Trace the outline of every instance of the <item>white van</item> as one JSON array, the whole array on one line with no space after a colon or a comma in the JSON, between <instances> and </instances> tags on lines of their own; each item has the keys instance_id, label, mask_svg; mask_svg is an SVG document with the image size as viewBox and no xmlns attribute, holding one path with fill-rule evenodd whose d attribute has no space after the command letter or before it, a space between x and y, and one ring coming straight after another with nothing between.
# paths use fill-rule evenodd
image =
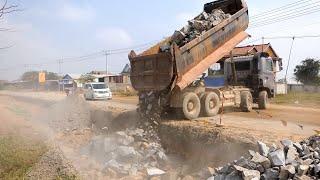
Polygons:
<instances>
[{"instance_id":1,"label":"white van","mask_svg":"<svg viewBox=\"0 0 320 180\"><path fill-rule=\"evenodd\" d=\"M111 100L112 98L112 93L109 87L104 83L86 83L84 87L84 98L87 100Z\"/></svg>"}]
</instances>

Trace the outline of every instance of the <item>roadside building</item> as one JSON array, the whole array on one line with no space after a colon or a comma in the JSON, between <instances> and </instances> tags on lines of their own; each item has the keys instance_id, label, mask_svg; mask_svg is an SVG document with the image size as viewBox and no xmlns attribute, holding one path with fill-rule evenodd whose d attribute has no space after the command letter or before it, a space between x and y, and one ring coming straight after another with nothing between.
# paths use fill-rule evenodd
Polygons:
<instances>
[{"instance_id":1,"label":"roadside building","mask_svg":"<svg viewBox=\"0 0 320 180\"><path fill-rule=\"evenodd\" d=\"M106 76L106 82L108 83L125 84L131 84L130 79L130 73L131 69L129 65L130 64L126 64L122 71L120 72L122 73L116 74L108 74L108 76Z\"/></svg>"},{"instance_id":2,"label":"roadside building","mask_svg":"<svg viewBox=\"0 0 320 180\"><path fill-rule=\"evenodd\" d=\"M59 87L60 91L64 91L67 87L68 89L71 88L81 88L83 86L81 82L79 80L81 76L82 75L76 74L65 74L67 75L63 76L61 80L59 80Z\"/></svg>"},{"instance_id":3,"label":"roadside building","mask_svg":"<svg viewBox=\"0 0 320 180\"><path fill-rule=\"evenodd\" d=\"M268 53L271 58L272 58L275 65L274 67L274 71L276 72L282 70L281 68L282 66L282 60L277 53L270 43L266 44L261 44L255 45L241 46L234 48L234 50L232 52L234 57L248 56L253 55L257 53L264 52ZM227 55L223 60L230 58L230 55Z\"/></svg>"}]
</instances>

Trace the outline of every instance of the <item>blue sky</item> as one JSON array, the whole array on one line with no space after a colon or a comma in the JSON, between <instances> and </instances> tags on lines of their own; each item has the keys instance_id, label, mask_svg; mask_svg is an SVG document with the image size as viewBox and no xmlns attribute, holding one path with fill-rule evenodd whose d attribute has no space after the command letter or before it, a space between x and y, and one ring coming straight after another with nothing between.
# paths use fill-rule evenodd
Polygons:
<instances>
[{"instance_id":1,"label":"blue sky","mask_svg":"<svg viewBox=\"0 0 320 180\"><path fill-rule=\"evenodd\" d=\"M1 68L5 68L23 64L35 64L47 62L54 62L61 58L79 56L107 49L114 49L128 47L158 40L173 33L175 29L179 29L190 19L202 11L205 0L164 0L160 1L140 0L133 1L129 0L108 1L96 0L54 0L49 1L39 0L7 0L11 3L18 4L23 11L9 15L0 21L2 27L8 27L13 29L9 32L0 32L0 47L13 45L11 49L0 50L0 58ZM247 41L264 36L293 35L310 35L317 34L320 24L319 12L318 13L256 29L247 30L253 37ZM306 57L320 57L319 52L315 51L320 44L320 39L305 39L296 41L293 57L293 64L289 71L291 75L295 65ZM62 65L62 73L84 73L93 70L105 70L105 57L99 57L91 60L75 63L66 63ZM0 71L0 79L17 79L25 70L46 70L58 72L58 65L53 63L48 65L38 66L21 66L5 71ZM292 0L276 1L277 0L260 1L248 0L249 11L252 16L266 10L275 8L285 4L293 2ZM128 61L127 54L110 55L109 69L114 73L119 72ZM289 50L290 40L270 40L276 50L286 63Z\"/></svg>"}]
</instances>

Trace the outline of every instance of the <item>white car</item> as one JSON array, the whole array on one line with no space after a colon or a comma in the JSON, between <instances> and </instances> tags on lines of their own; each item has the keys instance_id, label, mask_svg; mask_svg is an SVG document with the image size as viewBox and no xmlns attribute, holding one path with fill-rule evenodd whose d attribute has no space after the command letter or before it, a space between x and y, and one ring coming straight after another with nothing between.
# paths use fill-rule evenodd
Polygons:
<instances>
[{"instance_id":1,"label":"white car","mask_svg":"<svg viewBox=\"0 0 320 180\"><path fill-rule=\"evenodd\" d=\"M104 83L87 83L89 84L85 84L84 89L84 98L87 100L111 100L112 98L112 93L109 87Z\"/></svg>"}]
</instances>

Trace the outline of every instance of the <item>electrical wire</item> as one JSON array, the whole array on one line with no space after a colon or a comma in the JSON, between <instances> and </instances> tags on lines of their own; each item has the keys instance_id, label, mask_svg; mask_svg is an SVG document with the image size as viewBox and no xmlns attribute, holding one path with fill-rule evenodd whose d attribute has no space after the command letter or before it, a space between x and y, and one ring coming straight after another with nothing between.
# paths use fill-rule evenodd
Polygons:
<instances>
[{"instance_id":1,"label":"electrical wire","mask_svg":"<svg viewBox=\"0 0 320 180\"><path fill-rule=\"evenodd\" d=\"M310 11L303 11L296 14L295 14L288 16L283 16L278 18L270 19L266 21L258 22L259 23L250 24L250 29L260 27L267 25L269 25L281 22L288 20L294 19L307 15L315 13L319 13L320 12L320 8L316 8L318 9L313 9ZM318 7L320 7L319 5Z\"/></svg>"},{"instance_id":2,"label":"electrical wire","mask_svg":"<svg viewBox=\"0 0 320 180\"><path fill-rule=\"evenodd\" d=\"M262 16L265 16L267 14L273 13L278 11L281 10L289 8L293 6L300 5L298 4L309 2L314 0L300 0L293 3L290 3L277 8L265 11L258 14L252 17L254 20L254 18L258 18Z\"/></svg>"},{"instance_id":3,"label":"electrical wire","mask_svg":"<svg viewBox=\"0 0 320 180\"><path fill-rule=\"evenodd\" d=\"M252 21L253 25L254 23L259 22L270 19L283 17L285 16L289 16L294 15L300 12L307 11L305 10L310 10L310 11L314 9L319 7L320 3L320 1L315 2L317 3L310 4L300 7L299 7L292 9L287 9L283 11L279 11L272 14L269 14L263 17L257 19L253 19Z\"/></svg>"}]
</instances>

